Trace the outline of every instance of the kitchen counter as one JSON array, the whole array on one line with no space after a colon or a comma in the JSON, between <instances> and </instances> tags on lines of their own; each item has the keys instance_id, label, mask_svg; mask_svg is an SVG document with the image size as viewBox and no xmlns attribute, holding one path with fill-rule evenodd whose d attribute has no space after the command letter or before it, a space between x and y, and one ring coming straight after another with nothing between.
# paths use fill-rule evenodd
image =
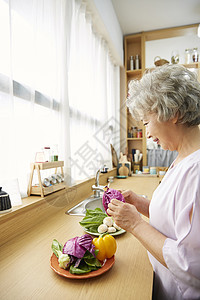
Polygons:
<instances>
[{"instance_id":1,"label":"kitchen counter","mask_svg":"<svg viewBox=\"0 0 200 300\"><path fill-rule=\"evenodd\" d=\"M44 214L43 218L38 224L32 224L32 227L20 234L10 240L5 242L0 248L0 299L3 300L52 299L78 299L82 300L105 299L121 299L142 300L151 299L153 275L153 272L145 249L131 234L125 233L116 237L117 244L118 248L115 256L115 263L109 271L97 277L86 280L75 280L62 277L56 274L50 267L50 258L52 254L51 245L53 239L56 238L59 242L64 243L69 239L84 234L82 227L78 223L83 217L66 215L65 211L72 207L72 202L58 210L55 209L55 214L49 216ZM115 188L124 189L132 188L136 193L147 195L150 198L159 181L156 177L148 178L146 177L142 178L130 177L126 179L115 179L111 187Z\"/></svg>"}]
</instances>

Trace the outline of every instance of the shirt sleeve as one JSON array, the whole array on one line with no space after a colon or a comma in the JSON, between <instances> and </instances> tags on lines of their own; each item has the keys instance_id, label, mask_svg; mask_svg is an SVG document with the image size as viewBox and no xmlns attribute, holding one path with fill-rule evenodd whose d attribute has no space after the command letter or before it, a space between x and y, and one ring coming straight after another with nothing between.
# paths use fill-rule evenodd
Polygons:
<instances>
[{"instance_id":1,"label":"shirt sleeve","mask_svg":"<svg viewBox=\"0 0 200 300\"><path fill-rule=\"evenodd\" d=\"M167 265L169 270L183 283L196 289L200 290L200 232L199 234L200 226L200 166L197 164L186 171L184 175L181 179L176 192L176 199L174 213L176 240L168 238L166 240L163 247L163 256ZM192 220L190 220L190 214L192 208L193 210Z\"/></svg>"}]
</instances>

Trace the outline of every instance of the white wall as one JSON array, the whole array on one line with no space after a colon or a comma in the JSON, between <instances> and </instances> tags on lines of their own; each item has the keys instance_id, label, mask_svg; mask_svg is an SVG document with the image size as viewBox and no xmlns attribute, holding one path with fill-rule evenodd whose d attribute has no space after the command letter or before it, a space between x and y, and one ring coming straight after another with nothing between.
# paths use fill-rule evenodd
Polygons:
<instances>
[{"instance_id":1,"label":"white wall","mask_svg":"<svg viewBox=\"0 0 200 300\"><path fill-rule=\"evenodd\" d=\"M95 19L95 28L99 34L101 34L107 42L111 51L112 57L113 55L114 60L118 65L123 66L123 34L113 7L111 0L85 0L93 14L93 18Z\"/></svg>"},{"instance_id":2,"label":"white wall","mask_svg":"<svg viewBox=\"0 0 200 300\"><path fill-rule=\"evenodd\" d=\"M200 38L197 37L197 35L192 35L190 36L175 37L173 38L163 39L152 41L147 41L145 44L145 67L148 68L155 67L154 63L154 59L156 56L160 56L162 58L167 59L171 64L171 54L173 50L178 50L179 52L180 58L179 63L184 65L185 61L185 49L190 48L194 48L198 47L200 52Z\"/></svg>"}]
</instances>

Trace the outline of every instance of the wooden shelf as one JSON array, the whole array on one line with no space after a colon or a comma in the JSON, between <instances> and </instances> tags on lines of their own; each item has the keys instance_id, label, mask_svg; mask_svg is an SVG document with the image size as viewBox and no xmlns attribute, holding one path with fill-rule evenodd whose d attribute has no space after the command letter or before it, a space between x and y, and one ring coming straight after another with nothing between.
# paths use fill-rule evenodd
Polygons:
<instances>
[{"instance_id":1,"label":"wooden shelf","mask_svg":"<svg viewBox=\"0 0 200 300\"><path fill-rule=\"evenodd\" d=\"M142 69L138 69L136 70L128 70L126 71L127 75L136 75L140 74L141 76L142 72Z\"/></svg>"},{"instance_id":2,"label":"wooden shelf","mask_svg":"<svg viewBox=\"0 0 200 300\"><path fill-rule=\"evenodd\" d=\"M41 178L41 170L44 170L51 169L55 168L55 175L57 172L57 168L61 167L61 173L64 177L63 169L64 163L64 161L53 161L55 162L50 162L32 163L31 166L31 172L29 181L28 190L27 192L28 196L33 195L41 195L41 197L43 197L54 192L65 188L66 186L64 182L53 184L55 185L51 185L48 187L43 186ZM32 183L34 171L37 171L39 185L35 186L32 186Z\"/></svg>"},{"instance_id":3,"label":"wooden shelf","mask_svg":"<svg viewBox=\"0 0 200 300\"><path fill-rule=\"evenodd\" d=\"M52 185L48 187L42 187L43 193L44 196L50 194L59 190L64 189L66 188L66 184L62 182L63 183L58 183L54 185ZM40 186L32 186L32 189L31 194L34 195L41 195L41 190Z\"/></svg>"},{"instance_id":4,"label":"wooden shelf","mask_svg":"<svg viewBox=\"0 0 200 300\"><path fill-rule=\"evenodd\" d=\"M128 141L143 141L143 138L127 138Z\"/></svg>"},{"instance_id":5,"label":"wooden shelf","mask_svg":"<svg viewBox=\"0 0 200 300\"><path fill-rule=\"evenodd\" d=\"M46 162L38 163L34 163L34 165L39 167L41 171L42 170L54 168L61 167L65 166L64 165L64 161L55 161L53 162Z\"/></svg>"},{"instance_id":6,"label":"wooden shelf","mask_svg":"<svg viewBox=\"0 0 200 300\"><path fill-rule=\"evenodd\" d=\"M198 62L194 62L196 63L184 64L183 65L184 67L189 68L193 68L198 69L200 67L200 63Z\"/></svg>"},{"instance_id":7,"label":"wooden shelf","mask_svg":"<svg viewBox=\"0 0 200 300\"><path fill-rule=\"evenodd\" d=\"M184 64L179 64L181 65L185 67L185 68L189 68L198 69L200 67L200 63L198 62L194 62L196 63ZM154 71L153 70L157 67L153 67L151 68L146 68L145 71L150 70Z\"/></svg>"}]
</instances>

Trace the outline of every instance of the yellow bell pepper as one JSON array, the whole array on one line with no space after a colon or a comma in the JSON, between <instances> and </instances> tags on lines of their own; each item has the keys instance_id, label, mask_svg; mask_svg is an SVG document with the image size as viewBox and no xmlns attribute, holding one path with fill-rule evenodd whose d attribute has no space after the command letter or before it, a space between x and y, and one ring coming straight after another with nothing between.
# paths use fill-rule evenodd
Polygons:
<instances>
[{"instance_id":1,"label":"yellow bell pepper","mask_svg":"<svg viewBox=\"0 0 200 300\"><path fill-rule=\"evenodd\" d=\"M108 234L100 236L98 238L94 238L92 242L95 247L95 249L98 249L99 251L97 255L97 260L98 258L101 262L102 261L106 258L111 258L115 253L117 248L117 244L115 238L112 236Z\"/></svg>"}]
</instances>

